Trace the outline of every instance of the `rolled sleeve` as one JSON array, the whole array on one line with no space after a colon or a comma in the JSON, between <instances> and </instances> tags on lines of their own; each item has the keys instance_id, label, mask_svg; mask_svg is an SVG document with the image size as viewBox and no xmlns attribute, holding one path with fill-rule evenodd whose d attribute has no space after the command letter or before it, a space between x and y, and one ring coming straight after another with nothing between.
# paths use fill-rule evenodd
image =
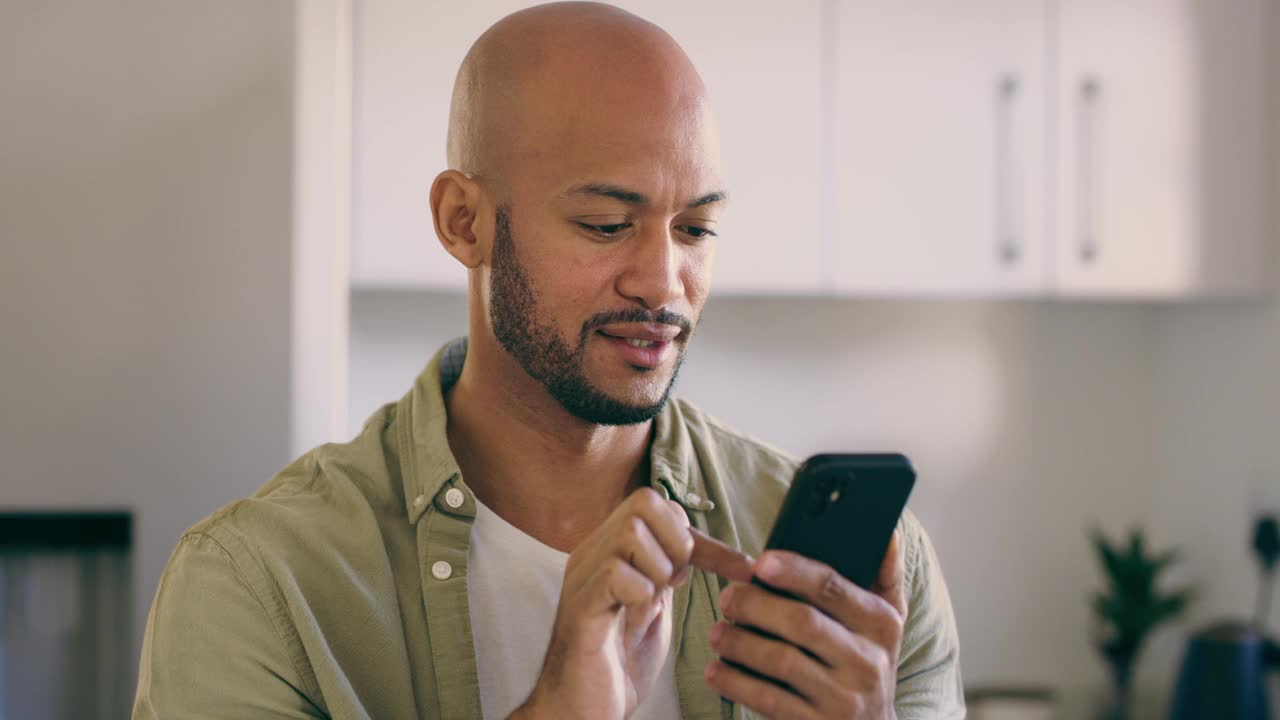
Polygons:
<instances>
[{"instance_id":1,"label":"rolled sleeve","mask_svg":"<svg viewBox=\"0 0 1280 720\"><path fill-rule=\"evenodd\" d=\"M262 589L253 587L226 548L211 536L190 532L180 541L164 571L147 622L132 720L188 720L220 718L321 718L327 715L309 696L283 638L262 598Z\"/></svg>"},{"instance_id":2,"label":"rolled sleeve","mask_svg":"<svg viewBox=\"0 0 1280 720\"><path fill-rule=\"evenodd\" d=\"M899 720L960 720L966 715L959 659L959 641L952 603L933 547L926 532L914 517L904 514L904 557L907 573L908 609L899 661L895 706Z\"/></svg>"}]
</instances>

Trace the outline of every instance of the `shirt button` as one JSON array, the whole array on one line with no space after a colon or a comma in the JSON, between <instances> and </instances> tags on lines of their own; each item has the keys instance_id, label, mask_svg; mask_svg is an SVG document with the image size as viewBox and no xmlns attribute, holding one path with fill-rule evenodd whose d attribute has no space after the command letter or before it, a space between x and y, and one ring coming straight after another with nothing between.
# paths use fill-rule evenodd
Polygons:
<instances>
[{"instance_id":1,"label":"shirt button","mask_svg":"<svg viewBox=\"0 0 1280 720\"><path fill-rule=\"evenodd\" d=\"M414 498L413 502L414 508L422 508L426 501L425 496L420 494Z\"/></svg>"},{"instance_id":2,"label":"shirt button","mask_svg":"<svg viewBox=\"0 0 1280 720\"><path fill-rule=\"evenodd\" d=\"M461 507L465 500L465 495L459 488L450 488L445 494L445 501L448 506L455 509Z\"/></svg>"},{"instance_id":3,"label":"shirt button","mask_svg":"<svg viewBox=\"0 0 1280 720\"><path fill-rule=\"evenodd\" d=\"M433 577L439 580L446 580L452 575L452 567L447 561L438 561L433 564L431 569Z\"/></svg>"},{"instance_id":4,"label":"shirt button","mask_svg":"<svg viewBox=\"0 0 1280 720\"><path fill-rule=\"evenodd\" d=\"M685 500L687 504L694 506L700 506L702 502L702 498L698 494L690 492L685 495Z\"/></svg>"}]
</instances>

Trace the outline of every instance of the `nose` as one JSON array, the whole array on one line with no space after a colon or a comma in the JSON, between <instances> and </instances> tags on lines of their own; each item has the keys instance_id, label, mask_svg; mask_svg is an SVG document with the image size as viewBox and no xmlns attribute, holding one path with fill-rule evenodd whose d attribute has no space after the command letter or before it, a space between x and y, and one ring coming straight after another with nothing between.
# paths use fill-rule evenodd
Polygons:
<instances>
[{"instance_id":1,"label":"nose","mask_svg":"<svg viewBox=\"0 0 1280 720\"><path fill-rule=\"evenodd\" d=\"M668 227L660 226L646 230L636 237L625 260L626 266L617 281L617 290L623 296L655 311L673 304L685 296L685 287L682 275L684 255Z\"/></svg>"}]
</instances>

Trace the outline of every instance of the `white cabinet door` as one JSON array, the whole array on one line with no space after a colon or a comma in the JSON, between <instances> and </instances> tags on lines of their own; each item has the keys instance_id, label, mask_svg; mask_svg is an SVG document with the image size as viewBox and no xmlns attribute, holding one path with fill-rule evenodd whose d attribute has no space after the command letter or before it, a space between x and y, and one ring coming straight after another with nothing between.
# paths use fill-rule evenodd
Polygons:
<instances>
[{"instance_id":1,"label":"white cabinet door","mask_svg":"<svg viewBox=\"0 0 1280 720\"><path fill-rule=\"evenodd\" d=\"M722 159L731 201L720 226L714 285L717 292L817 292L821 265L820 0L798 0L782 12L780 6L727 0L637 0L619 4L666 29L686 49L709 87L722 133ZM432 229L428 196L432 178L445 167L445 140L449 100L456 69L473 40L496 19L531 2L488 0L444 6L412 0L366 0L358 3L355 45L355 117L352 275L355 286L464 287L466 273L438 244Z\"/></svg>"},{"instance_id":2,"label":"white cabinet door","mask_svg":"<svg viewBox=\"0 0 1280 720\"><path fill-rule=\"evenodd\" d=\"M421 287L458 289L466 287L466 270L441 247L434 233L428 195L435 176L447 167L445 147L451 93L457 69L470 45L491 23L529 3L489 0L446 4L408 0L357 0L354 7L351 283L356 287Z\"/></svg>"},{"instance_id":3,"label":"white cabinet door","mask_svg":"<svg viewBox=\"0 0 1280 720\"><path fill-rule=\"evenodd\" d=\"M1057 145L1059 149L1057 191L1056 289L1063 295L1177 298L1248 291L1259 287L1264 216L1263 199L1263 23L1262 0L1061 0L1058 14Z\"/></svg>"},{"instance_id":4,"label":"white cabinet door","mask_svg":"<svg viewBox=\"0 0 1280 720\"><path fill-rule=\"evenodd\" d=\"M862 295L962 296L1036 293L1046 287L1046 167L1045 104L1047 0L847 0L840 3L834 79L836 190L832 218L832 265L837 292Z\"/></svg>"},{"instance_id":5,"label":"white cabinet door","mask_svg":"<svg viewBox=\"0 0 1280 720\"><path fill-rule=\"evenodd\" d=\"M815 294L821 290L823 256L822 51L822 0L796 0L783 4L727 0L619 0L618 5L662 27L677 40L694 63L709 90L721 135L721 162L730 199L719 226L713 284L714 293Z\"/></svg>"}]
</instances>

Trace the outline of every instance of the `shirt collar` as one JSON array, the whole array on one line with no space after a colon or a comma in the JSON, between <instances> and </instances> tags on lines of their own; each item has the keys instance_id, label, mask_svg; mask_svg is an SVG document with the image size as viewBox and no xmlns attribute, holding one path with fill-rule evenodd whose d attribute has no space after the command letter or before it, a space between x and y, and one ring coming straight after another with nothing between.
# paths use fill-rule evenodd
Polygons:
<instances>
[{"instance_id":1,"label":"shirt collar","mask_svg":"<svg viewBox=\"0 0 1280 720\"><path fill-rule=\"evenodd\" d=\"M651 471L651 485L662 488L670 499L676 500L688 511L705 512L715 509L715 504L708 498L701 466L696 459L694 442L690 432L683 403L675 398L669 400L654 420L653 436L650 453Z\"/></svg>"},{"instance_id":2,"label":"shirt collar","mask_svg":"<svg viewBox=\"0 0 1280 720\"><path fill-rule=\"evenodd\" d=\"M402 482L409 521L415 523L444 487L460 476L460 471L447 439L447 415L444 396L458 378L466 352L466 338L458 338L440 349L417 378L411 391L402 398L397 409L397 418L401 419L399 437L402 467Z\"/></svg>"},{"instance_id":3,"label":"shirt collar","mask_svg":"<svg viewBox=\"0 0 1280 720\"><path fill-rule=\"evenodd\" d=\"M429 505L436 502L442 491L457 484L461 474L447 439L447 414L444 397L460 375L467 350L467 337L461 337L448 342L435 355L418 377L412 389L399 402L397 417L403 420L399 434L405 503L409 521L415 524ZM671 398L654 419L650 453L651 485L690 511L706 512L716 506L707 496L700 466L694 455L694 446L681 402Z\"/></svg>"}]
</instances>

